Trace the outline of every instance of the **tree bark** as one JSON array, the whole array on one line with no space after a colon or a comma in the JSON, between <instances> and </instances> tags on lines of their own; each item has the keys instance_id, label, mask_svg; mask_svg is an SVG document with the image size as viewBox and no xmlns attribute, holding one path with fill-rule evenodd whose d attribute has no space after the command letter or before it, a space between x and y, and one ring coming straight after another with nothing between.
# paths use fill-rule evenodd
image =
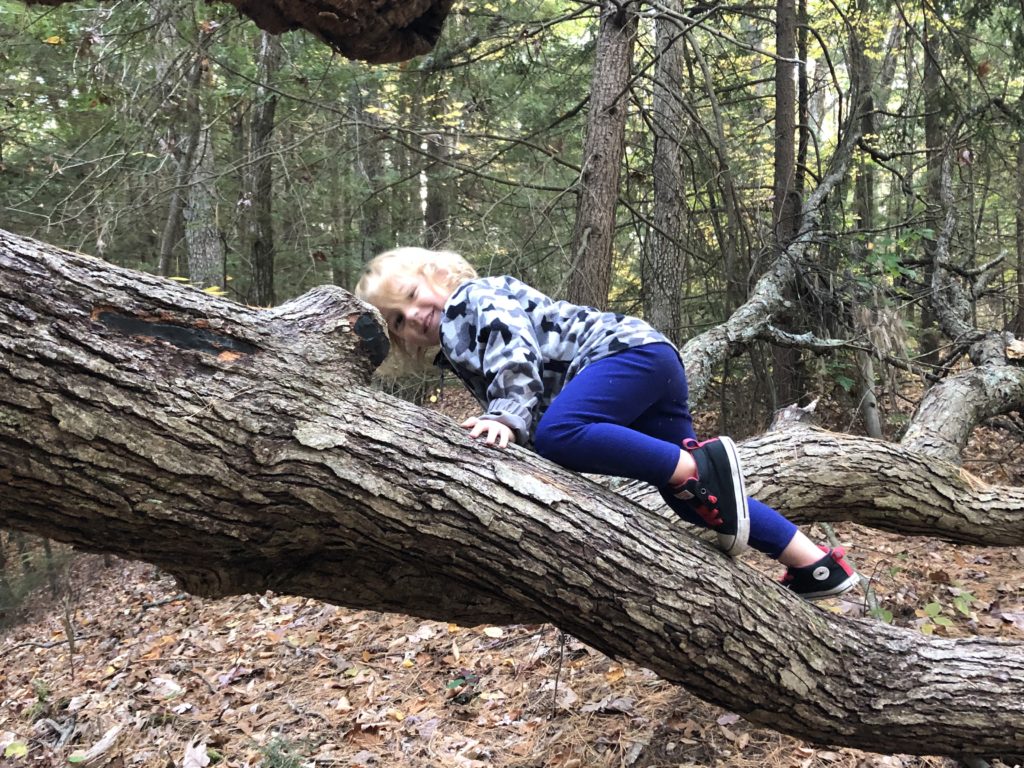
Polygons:
<instances>
[{"instance_id":1,"label":"tree bark","mask_svg":"<svg viewBox=\"0 0 1024 768\"><path fill-rule=\"evenodd\" d=\"M251 19L263 30L275 34L301 28L309 31L346 57L375 63L398 62L429 52L439 38L444 21L452 5L452 0L407 0L400 2L385 0L319 0L314 3L303 0L223 0ZM30 5L59 6L75 0L24 0Z\"/></svg>"},{"instance_id":2,"label":"tree bark","mask_svg":"<svg viewBox=\"0 0 1024 768\"><path fill-rule=\"evenodd\" d=\"M323 287L273 310L235 305L189 288L0 232L0 484L4 524L91 549L147 560L175 574L192 593L218 595L272 589L347 605L463 622L552 622L609 655L629 658L756 723L818 742L897 752L937 754L1007 754L1024 750L1024 646L988 639L937 639L887 625L840 619L799 600L742 563L731 561L657 514L519 448L499 454L467 439L451 420L369 389L369 375L386 350L378 315L336 287ZM843 509L846 486L894 504L933 483L934 463L890 446L883 474L871 450L850 449L826 434L800 430L793 436L769 436L744 447L744 458L772 452L770 471L751 474L766 489L781 472L780 488L809 504ZM847 475L829 498L797 468L822 465L822 446ZM961 482L955 492L978 495L962 506L979 511L996 498Z\"/></svg>"},{"instance_id":3,"label":"tree bark","mask_svg":"<svg viewBox=\"0 0 1024 768\"><path fill-rule=\"evenodd\" d=\"M627 115L627 96L633 47L637 32L637 17L629 2L622 4L609 0L601 2L601 18L592 77L581 177L579 181L575 221L571 243L572 265L567 288L567 298L573 303L601 308L607 307L611 283L616 212L621 163L625 150L625 130Z\"/></svg>"},{"instance_id":4,"label":"tree bark","mask_svg":"<svg viewBox=\"0 0 1024 768\"><path fill-rule=\"evenodd\" d=\"M778 250L784 249L798 233L801 201L796 182L797 175L795 138L796 124L796 52L797 30L795 0L777 0L776 9L775 108L773 204L773 245ZM794 404L801 395L800 356L799 350L775 346L772 351L776 397L779 405Z\"/></svg>"},{"instance_id":5,"label":"tree bark","mask_svg":"<svg viewBox=\"0 0 1024 768\"><path fill-rule=\"evenodd\" d=\"M652 124L654 143L653 178L654 206L654 227L649 237L648 253L642 264L644 318L678 345L685 342L682 318L682 304L684 284L684 240L687 211L681 165L681 139L687 125L686 112L683 106L683 33L667 15L655 20L656 48ZM668 7L673 13L682 13L680 0L670 0Z\"/></svg>"},{"instance_id":6,"label":"tree bark","mask_svg":"<svg viewBox=\"0 0 1024 768\"><path fill-rule=\"evenodd\" d=\"M1019 276L1024 275L1024 128L1022 128L1018 137L1016 152L1016 196L1017 206L1014 219L1015 223L1015 234L1016 270L1018 277L1016 295L1017 308L1013 325L1013 332L1018 336L1024 336L1024 281ZM1024 98L1019 103L1024 104Z\"/></svg>"},{"instance_id":7,"label":"tree bark","mask_svg":"<svg viewBox=\"0 0 1024 768\"><path fill-rule=\"evenodd\" d=\"M925 13L923 82L924 126L927 161L925 225L932 233L922 239L925 261L924 278L926 286L931 286L936 268L936 233L941 225L941 205L940 194L942 155L945 145L945 135L942 116L944 108L940 63L941 49L941 39L932 26L934 22ZM939 350L941 338L936 327L936 313L938 308L933 305L934 296L926 298L921 308L920 337L920 355L923 362L935 366L939 361Z\"/></svg>"},{"instance_id":8,"label":"tree bark","mask_svg":"<svg viewBox=\"0 0 1024 768\"><path fill-rule=\"evenodd\" d=\"M213 144L209 127L204 126L198 134L185 207L183 212L185 220L185 237L187 248L190 283L197 288L223 288L225 284L225 255L220 230L217 224L215 188L216 178Z\"/></svg>"},{"instance_id":9,"label":"tree bark","mask_svg":"<svg viewBox=\"0 0 1024 768\"><path fill-rule=\"evenodd\" d=\"M279 39L263 31L260 35L256 55L257 78L251 120L248 180L248 200L250 207L248 212L250 253L252 276L251 302L260 306L271 306L276 303L275 280L275 251L273 221L273 157L271 141L275 126L275 116L278 97L275 91L268 87L281 62L282 47Z\"/></svg>"}]
</instances>

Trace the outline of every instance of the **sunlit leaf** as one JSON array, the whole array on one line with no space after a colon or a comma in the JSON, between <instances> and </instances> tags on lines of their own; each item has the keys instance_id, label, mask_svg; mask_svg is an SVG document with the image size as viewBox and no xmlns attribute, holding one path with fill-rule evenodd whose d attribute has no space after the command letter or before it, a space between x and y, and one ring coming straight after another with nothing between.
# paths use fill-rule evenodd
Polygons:
<instances>
[{"instance_id":1,"label":"sunlit leaf","mask_svg":"<svg viewBox=\"0 0 1024 768\"><path fill-rule=\"evenodd\" d=\"M28 746L23 742L16 741L9 744L4 751L4 758L16 758L25 757L28 753Z\"/></svg>"}]
</instances>

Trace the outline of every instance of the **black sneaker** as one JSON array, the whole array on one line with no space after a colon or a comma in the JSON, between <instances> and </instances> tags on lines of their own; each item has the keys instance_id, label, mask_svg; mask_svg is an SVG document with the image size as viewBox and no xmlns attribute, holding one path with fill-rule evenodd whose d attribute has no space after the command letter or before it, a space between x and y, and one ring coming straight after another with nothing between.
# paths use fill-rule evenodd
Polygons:
<instances>
[{"instance_id":1,"label":"black sneaker","mask_svg":"<svg viewBox=\"0 0 1024 768\"><path fill-rule=\"evenodd\" d=\"M671 488L671 492L678 498L689 502L691 507L718 536L720 548L729 556L735 557L746 549L749 535L749 512L740 463L735 443L729 437L720 437L700 443L689 438L683 442L683 448L691 453L697 467L697 476Z\"/></svg>"},{"instance_id":2,"label":"black sneaker","mask_svg":"<svg viewBox=\"0 0 1024 768\"><path fill-rule=\"evenodd\" d=\"M843 547L836 547L832 549L825 547L818 547L826 553L820 560L811 565L800 567L789 567L781 583L796 594L807 600L815 600L842 594L852 588L859 580L858 576L844 559L845 551Z\"/></svg>"}]
</instances>

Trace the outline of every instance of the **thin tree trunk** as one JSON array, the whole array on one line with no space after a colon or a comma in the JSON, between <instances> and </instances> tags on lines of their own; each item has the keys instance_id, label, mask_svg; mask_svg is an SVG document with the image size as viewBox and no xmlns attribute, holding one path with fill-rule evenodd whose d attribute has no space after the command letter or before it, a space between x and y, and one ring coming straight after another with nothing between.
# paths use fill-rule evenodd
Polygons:
<instances>
[{"instance_id":1,"label":"thin tree trunk","mask_svg":"<svg viewBox=\"0 0 1024 768\"><path fill-rule=\"evenodd\" d=\"M926 264L924 270L924 283L930 288L933 282L938 232L941 226L941 169L945 138L942 115L943 101L940 62L942 51L941 39L929 16L931 12L925 12L924 74L923 78L925 139L927 157L926 200L925 226L931 231L930 236L923 238L923 242ZM931 302L930 296L926 296L921 308L920 349L920 359L926 364L938 364L941 339L936 323L936 311Z\"/></svg>"},{"instance_id":2,"label":"thin tree trunk","mask_svg":"<svg viewBox=\"0 0 1024 768\"><path fill-rule=\"evenodd\" d=\"M433 160L425 171L426 197L424 212L424 245L429 248L436 248L449 244L451 233L450 205L453 193L450 187L449 181L451 174L447 163L451 153L452 140L443 125L442 118L447 108L447 100L436 94L430 108L432 120L436 128L426 137L427 153Z\"/></svg>"},{"instance_id":3,"label":"thin tree trunk","mask_svg":"<svg viewBox=\"0 0 1024 768\"><path fill-rule=\"evenodd\" d=\"M1013 331L1018 338L1024 337L1024 130L1018 137L1017 148L1017 207L1015 213L1015 235L1017 270L1016 292L1017 308Z\"/></svg>"},{"instance_id":4,"label":"thin tree trunk","mask_svg":"<svg viewBox=\"0 0 1024 768\"><path fill-rule=\"evenodd\" d=\"M856 262L866 264L871 251L869 244L874 234L875 192L874 163L866 152L861 152L857 166L854 194L859 237L853 237L853 255ZM855 377L858 408L867 434L871 437L880 439L884 435L875 390L876 385L874 359L868 354L859 350L855 355ZM855 74L864 85L865 99L860 121L861 131L865 137L873 137L875 133L875 113L873 93L875 86L874 69L865 49L866 43L862 36L853 34L850 41L851 56ZM854 309L841 319L845 325L857 329L860 317L866 321L862 326L872 322L872 314L870 310L864 313ZM869 14L868 0L860 0L857 8L863 19ZM863 332L868 328L858 328Z\"/></svg>"},{"instance_id":5,"label":"thin tree trunk","mask_svg":"<svg viewBox=\"0 0 1024 768\"><path fill-rule=\"evenodd\" d=\"M797 69L796 60L797 29L795 0L776 0L776 33L775 100L773 209L773 244L778 252L787 247L798 231L801 202L796 183L797 176L795 146ZM774 375L778 404L787 405L797 402L800 395L799 351L791 348L774 347L773 351Z\"/></svg>"},{"instance_id":6,"label":"thin tree trunk","mask_svg":"<svg viewBox=\"0 0 1024 768\"><path fill-rule=\"evenodd\" d=\"M350 102L354 120L354 138L357 174L363 181L359 205L360 263L365 263L379 252L395 245L390 237L389 208L379 189L384 172L385 163L381 138L376 129L378 118L368 111L367 107L376 107L378 100L376 83L371 81L365 92L359 90L357 83L352 86Z\"/></svg>"},{"instance_id":7,"label":"thin tree trunk","mask_svg":"<svg viewBox=\"0 0 1024 768\"><path fill-rule=\"evenodd\" d=\"M172 139L176 146L171 149L178 161L174 188L171 193L161 238L157 274L168 277L172 272L171 263L175 246L183 236L183 212L201 128L201 116L199 108L199 91L202 74L202 54L197 54L191 66L186 87L186 102L184 112L184 121L188 129L184 135L175 130ZM180 148L180 143L184 144L184 152Z\"/></svg>"},{"instance_id":8,"label":"thin tree trunk","mask_svg":"<svg viewBox=\"0 0 1024 768\"><path fill-rule=\"evenodd\" d=\"M216 213L216 176L213 147L210 127L203 126L200 131L196 145L195 156L188 188L187 203L183 213L186 223L185 234L188 256L190 283L199 288L223 288L225 284L225 255Z\"/></svg>"},{"instance_id":9,"label":"thin tree trunk","mask_svg":"<svg viewBox=\"0 0 1024 768\"><path fill-rule=\"evenodd\" d=\"M683 38L678 26L665 16L661 16L655 21L656 47L652 125L654 140L653 181L654 197L654 230L650 233L648 253L642 262L643 302L645 319L668 336L674 342L681 345L685 339L682 318L682 305L685 279L684 268L684 244L687 211L681 167L681 136L687 124L686 111L683 106ZM668 8L675 14L682 14L681 0L669 0Z\"/></svg>"},{"instance_id":10,"label":"thin tree trunk","mask_svg":"<svg viewBox=\"0 0 1024 768\"><path fill-rule=\"evenodd\" d=\"M578 189L575 221L571 242L571 269L567 286L567 298L577 304L603 308L607 306L611 286L616 213L621 165L625 150L625 131L628 101L627 97L633 48L637 30L637 17L631 4L603 0L592 80L581 176Z\"/></svg>"},{"instance_id":11,"label":"thin tree trunk","mask_svg":"<svg viewBox=\"0 0 1024 768\"><path fill-rule=\"evenodd\" d=\"M273 217L273 154L271 141L275 127L275 115L278 98L276 92L269 86L279 68L283 50L279 38L264 32L260 35L256 57L257 74L250 130L248 212L252 274L251 302L259 306L271 306L276 304L275 280L275 251Z\"/></svg>"}]
</instances>

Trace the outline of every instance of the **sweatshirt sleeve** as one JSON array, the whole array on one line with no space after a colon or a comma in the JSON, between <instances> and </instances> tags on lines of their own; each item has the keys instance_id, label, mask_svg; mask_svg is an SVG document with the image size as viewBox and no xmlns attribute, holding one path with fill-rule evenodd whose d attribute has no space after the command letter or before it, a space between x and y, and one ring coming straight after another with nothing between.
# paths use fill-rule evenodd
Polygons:
<instances>
[{"instance_id":1,"label":"sweatshirt sleeve","mask_svg":"<svg viewBox=\"0 0 1024 768\"><path fill-rule=\"evenodd\" d=\"M540 347L531 319L508 285L478 284L470 285L447 309L452 337L444 339L447 354L452 363L482 376L486 386L486 412L482 417L501 422L513 429L520 444L526 444L529 438L537 404L543 391Z\"/></svg>"}]
</instances>

